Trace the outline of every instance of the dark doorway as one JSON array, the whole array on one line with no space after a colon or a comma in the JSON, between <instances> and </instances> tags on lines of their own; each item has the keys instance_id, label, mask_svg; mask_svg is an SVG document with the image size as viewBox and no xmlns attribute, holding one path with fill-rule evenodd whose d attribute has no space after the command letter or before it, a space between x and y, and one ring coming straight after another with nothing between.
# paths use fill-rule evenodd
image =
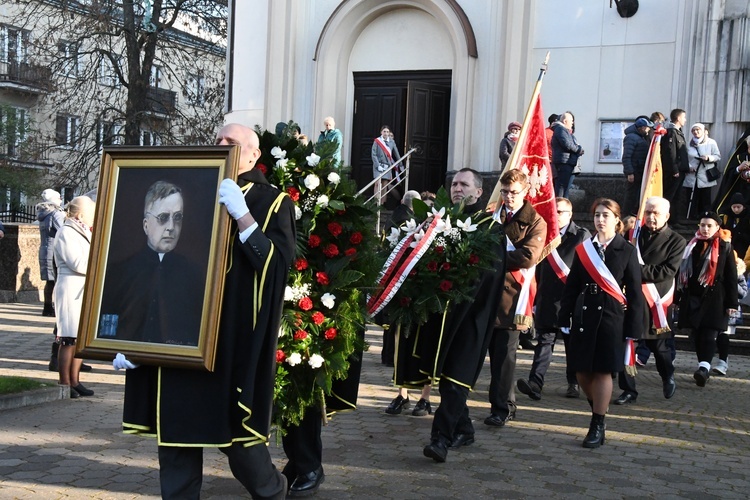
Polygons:
<instances>
[{"instance_id":1,"label":"dark doorway","mask_svg":"<svg viewBox=\"0 0 750 500\"><path fill-rule=\"evenodd\" d=\"M447 146L449 129L451 70L435 70L430 71L380 72L354 73L354 115L351 145L351 160L353 177L359 186L364 186L373 179L372 171L371 148L382 124L390 126L400 153L404 154L410 147L419 146L420 152L411 156L410 189L435 191L444 184L447 167Z\"/></svg>"}]
</instances>

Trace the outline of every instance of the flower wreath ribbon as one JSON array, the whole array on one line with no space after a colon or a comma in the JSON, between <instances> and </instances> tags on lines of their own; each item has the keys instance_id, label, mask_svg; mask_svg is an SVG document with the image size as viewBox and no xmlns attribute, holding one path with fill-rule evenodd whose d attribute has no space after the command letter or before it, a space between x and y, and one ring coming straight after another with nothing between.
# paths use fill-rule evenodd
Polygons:
<instances>
[{"instance_id":1,"label":"flower wreath ribbon","mask_svg":"<svg viewBox=\"0 0 750 500\"><path fill-rule=\"evenodd\" d=\"M671 330L669 326L667 318L668 317L667 310L673 301L675 286L673 279L672 284L670 288L663 297L660 295L654 283L642 283L642 291L650 309L654 326L658 334L662 334ZM640 264L644 265L638 241L636 239L636 244L637 256Z\"/></svg>"},{"instance_id":2,"label":"flower wreath ribbon","mask_svg":"<svg viewBox=\"0 0 750 500\"><path fill-rule=\"evenodd\" d=\"M441 217L436 215L428 226L424 235L413 250L409 253L411 243L415 240L416 231L402 239L390 255L378 280L378 285L385 286L380 292L370 297L367 304L369 314L376 315L389 303L398 291L411 271L416 265L427 250L438 233L435 229ZM424 221L417 230L425 225Z\"/></svg>"},{"instance_id":3,"label":"flower wreath ribbon","mask_svg":"<svg viewBox=\"0 0 750 500\"><path fill-rule=\"evenodd\" d=\"M530 268L520 269L509 272L520 285L521 283L521 289L519 292L514 315L514 324L531 326L533 315L533 305L535 300L536 288L535 270L536 266ZM508 252L515 250L514 246L510 240L507 240L506 248Z\"/></svg>"}]
</instances>

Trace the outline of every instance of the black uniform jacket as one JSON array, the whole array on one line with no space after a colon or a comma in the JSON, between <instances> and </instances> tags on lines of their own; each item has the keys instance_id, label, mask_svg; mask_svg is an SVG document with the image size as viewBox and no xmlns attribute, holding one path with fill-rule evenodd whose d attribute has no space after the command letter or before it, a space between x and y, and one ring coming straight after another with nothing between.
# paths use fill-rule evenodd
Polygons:
<instances>
[{"instance_id":1,"label":"black uniform jacket","mask_svg":"<svg viewBox=\"0 0 750 500\"><path fill-rule=\"evenodd\" d=\"M536 267L537 289L535 303L534 324L537 329L553 329L558 327L558 317L560 306L560 300L562 296L565 284L557 275L549 262L548 258L544 258ZM571 221L561 239L561 243L556 249L561 258L570 269L575 255L575 248L586 239L591 237L589 231Z\"/></svg>"},{"instance_id":2,"label":"black uniform jacket","mask_svg":"<svg viewBox=\"0 0 750 500\"><path fill-rule=\"evenodd\" d=\"M597 287L591 286L595 282L576 254L561 301L560 326L571 324L569 347L568 368L578 372L618 372L624 369L624 341L626 336L639 338L638 332L643 321L645 302L641 289L641 273L635 247L617 234L605 250L605 264L625 294L627 301L627 308L623 307L617 300Z\"/></svg>"},{"instance_id":3,"label":"black uniform jacket","mask_svg":"<svg viewBox=\"0 0 750 500\"><path fill-rule=\"evenodd\" d=\"M276 366L275 357L284 293L291 262L294 256L296 233L293 201L268 183L261 172L253 170L239 175L239 186L255 183L244 195L251 214L259 226L244 243L240 242L235 222L231 234L231 248L225 282L214 372L146 366L127 371L123 425L126 432L156 435L159 445L224 447L238 441L248 445L267 442L269 433Z\"/></svg>"}]
</instances>

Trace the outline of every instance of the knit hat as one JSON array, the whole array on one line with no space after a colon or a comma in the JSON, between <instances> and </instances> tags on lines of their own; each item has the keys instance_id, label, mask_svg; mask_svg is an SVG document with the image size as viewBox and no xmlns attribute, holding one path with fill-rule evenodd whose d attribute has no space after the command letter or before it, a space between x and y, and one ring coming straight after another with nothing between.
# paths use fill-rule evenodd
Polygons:
<instances>
[{"instance_id":1,"label":"knit hat","mask_svg":"<svg viewBox=\"0 0 750 500\"><path fill-rule=\"evenodd\" d=\"M716 212L712 211L707 211L702 213L699 217L699 219L711 219L717 222L718 226L722 224L722 220L721 218Z\"/></svg>"},{"instance_id":2,"label":"knit hat","mask_svg":"<svg viewBox=\"0 0 750 500\"><path fill-rule=\"evenodd\" d=\"M730 199L730 206L733 205L738 204L743 205L745 204L745 200L742 194L738 192L735 192Z\"/></svg>"},{"instance_id":3,"label":"knit hat","mask_svg":"<svg viewBox=\"0 0 750 500\"><path fill-rule=\"evenodd\" d=\"M701 131L705 133L706 131L705 125L701 123L696 123L692 125L690 129L691 131L696 128L700 129Z\"/></svg>"},{"instance_id":4,"label":"knit hat","mask_svg":"<svg viewBox=\"0 0 750 500\"><path fill-rule=\"evenodd\" d=\"M644 127L648 127L653 128L655 124L646 118L638 118L635 122L635 127L637 128Z\"/></svg>"},{"instance_id":5,"label":"knit hat","mask_svg":"<svg viewBox=\"0 0 750 500\"><path fill-rule=\"evenodd\" d=\"M41 194L42 200L46 203L51 203L60 206L62 203L62 201L60 193L50 188L44 190Z\"/></svg>"},{"instance_id":6,"label":"knit hat","mask_svg":"<svg viewBox=\"0 0 750 500\"><path fill-rule=\"evenodd\" d=\"M516 128L520 130L522 127L521 123L520 123L516 121L513 121L508 124L508 131L509 131L514 128Z\"/></svg>"}]
</instances>

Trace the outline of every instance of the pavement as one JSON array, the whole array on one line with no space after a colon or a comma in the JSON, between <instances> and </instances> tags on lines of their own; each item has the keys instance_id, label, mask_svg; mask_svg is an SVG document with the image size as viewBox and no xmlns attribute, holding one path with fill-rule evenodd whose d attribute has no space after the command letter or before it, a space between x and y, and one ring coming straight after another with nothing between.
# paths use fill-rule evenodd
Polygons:
<instances>
[{"instance_id":1,"label":"pavement","mask_svg":"<svg viewBox=\"0 0 750 500\"><path fill-rule=\"evenodd\" d=\"M396 392L390 385L391 370L380 364L381 337L375 328L366 335L371 349L365 353L358 410L336 415L323 430L325 480L316 497L322 499L389 498L572 498L747 499L750 495L750 357L731 356L728 377L712 377L705 388L697 388L691 376L697 365L694 353L679 351L676 361L677 392L673 399L665 401L653 362L638 371L639 396L635 404L609 407L605 445L594 451L580 447L591 416L585 399L565 399L564 354L559 342L540 402L519 394L517 419L501 429L486 427L482 421L488 414L489 362L469 400L471 416L475 419L476 441L473 445L449 452L447 462L439 465L421 454L428 441L432 417L390 416L382 412ZM93 397L56 400L37 405L0 411L0 498L97 499L159 498L159 483L155 441L120 432L124 376L106 363L93 361L94 372L81 374L82 382L97 393ZM56 382L56 374L47 370L53 318L41 317L41 305L0 304L0 373ZM232 477L223 454L208 448L204 454L203 498L249 498L239 483ZM528 375L532 352L518 351L517 377ZM280 444L273 439L269 449L277 467L286 462ZM435 408L440 400L436 390L431 402ZM420 395L412 390L414 403Z\"/></svg>"}]
</instances>

